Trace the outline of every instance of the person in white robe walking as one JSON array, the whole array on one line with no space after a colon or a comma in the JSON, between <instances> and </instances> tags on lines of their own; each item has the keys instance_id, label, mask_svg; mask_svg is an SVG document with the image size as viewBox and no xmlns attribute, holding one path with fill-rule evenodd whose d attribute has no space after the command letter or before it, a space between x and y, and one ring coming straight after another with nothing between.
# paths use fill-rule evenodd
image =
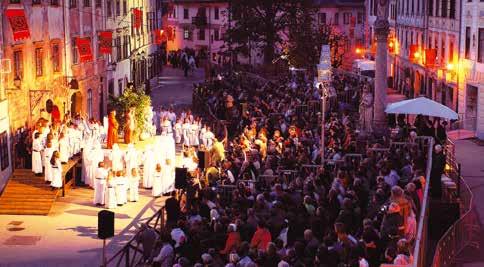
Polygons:
<instances>
[{"instance_id":1,"label":"person in white robe walking","mask_svg":"<svg viewBox=\"0 0 484 267\"><path fill-rule=\"evenodd\" d=\"M139 200L139 183L140 179L139 177L137 168L132 168L130 173L129 180L129 191L128 200L132 202L135 202Z\"/></svg>"},{"instance_id":2,"label":"person in white robe walking","mask_svg":"<svg viewBox=\"0 0 484 267\"><path fill-rule=\"evenodd\" d=\"M59 150L61 163L65 164L66 163L68 162L69 158L69 143L68 139L63 132L60 134L59 143Z\"/></svg>"},{"instance_id":3,"label":"person in white robe walking","mask_svg":"<svg viewBox=\"0 0 484 267\"><path fill-rule=\"evenodd\" d=\"M94 188L97 176L97 171L99 163L104 161L104 153L102 149L102 145L98 142L100 141L95 140L92 145L92 148L90 154L90 164L89 177L89 181L88 183L90 187Z\"/></svg>"},{"instance_id":4,"label":"person in white robe walking","mask_svg":"<svg viewBox=\"0 0 484 267\"><path fill-rule=\"evenodd\" d=\"M174 127L175 136L175 140L176 144L180 144L181 143L183 134L182 125L181 119L178 119L175 124Z\"/></svg>"},{"instance_id":5,"label":"person in white robe walking","mask_svg":"<svg viewBox=\"0 0 484 267\"><path fill-rule=\"evenodd\" d=\"M49 142L48 142L46 147L44 150L44 174L44 178L46 182L51 182L52 180L52 167L50 161L53 153L52 144Z\"/></svg>"},{"instance_id":6,"label":"person in white robe walking","mask_svg":"<svg viewBox=\"0 0 484 267\"><path fill-rule=\"evenodd\" d=\"M199 128L198 121L193 121L191 125L190 124L189 139L190 146L195 146L195 147L199 146Z\"/></svg>"},{"instance_id":7,"label":"person in white robe walking","mask_svg":"<svg viewBox=\"0 0 484 267\"><path fill-rule=\"evenodd\" d=\"M114 175L112 171L111 170L108 174L106 182L107 186L106 196L105 201L106 208L110 209L114 209L117 207L116 192L115 188L116 184L115 185Z\"/></svg>"},{"instance_id":8,"label":"person in white robe walking","mask_svg":"<svg viewBox=\"0 0 484 267\"><path fill-rule=\"evenodd\" d=\"M51 183L51 187L56 188L61 188L63 184L62 179L62 165L60 159L60 155L58 151L54 151L51 158L50 162L51 166L52 179Z\"/></svg>"},{"instance_id":9,"label":"person in white robe walking","mask_svg":"<svg viewBox=\"0 0 484 267\"><path fill-rule=\"evenodd\" d=\"M161 148L159 153L160 157L158 162L161 164L162 172L162 182L161 193L164 194L174 190L175 176L175 171L176 153L175 142L172 135L167 134L166 132L162 132L161 136L159 138L158 142L158 146Z\"/></svg>"},{"instance_id":10,"label":"person in white robe walking","mask_svg":"<svg viewBox=\"0 0 484 267\"><path fill-rule=\"evenodd\" d=\"M158 163L156 165L156 170L153 176L153 180L152 195L154 197L158 197L162 195L162 177L163 177L161 165L162 164Z\"/></svg>"},{"instance_id":11,"label":"person in white robe walking","mask_svg":"<svg viewBox=\"0 0 484 267\"><path fill-rule=\"evenodd\" d=\"M38 176L42 174L43 170L42 166L43 164L42 162L43 160L41 156L41 152L43 149L42 142L40 138L40 133L37 132L34 137L34 139L32 143L32 172L36 175Z\"/></svg>"},{"instance_id":12,"label":"person in white robe walking","mask_svg":"<svg viewBox=\"0 0 484 267\"><path fill-rule=\"evenodd\" d=\"M115 189L117 204L119 206L121 206L127 203L127 196L128 184L127 180L122 171L118 171L116 172L115 185Z\"/></svg>"},{"instance_id":13,"label":"person in white robe walking","mask_svg":"<svg viewBox=\"0 0 484 267\"><path fill-rule=\"evenodd\" d=\"M87 139L85 140L86 144L83 145L84 147L82 151L82 162L81 179L84 184L89 185L91 184L90 179L90 174L92 161L91 154L92 150L92 146L91 139Z\"/></svg>"},{"instance_id":14,"label":"person in white robe walking","mask_svg":"<svg viewBox=\"0 0 484 267\"><path fill-rule=\"evenodd\" d=\"M155 156L151 146L147 146L145 152L144 151L143 168L143 187L147 189L153 187L153 177L156 163L155 162Z\"/></svg>"},{"instance_id":15,"label":"person in white robe walking","mask_svg":"<svg viewBox=\"0 0 484 267\"><path fill-rule=\"evenodd\" d=\"M190 142L189 135L190 137L191 128L191 124L189 120L187 119L185 119L185 121L182 126L182 127L183 145L187 146L187 147L191 145Z\"/></svg>"},{"instance_id":16,"label":"person in white robe walking","mask_svg":"<svg viewBox=\"0 0 484 267\"><path fill-rule=\"evenodd\" d=\"M202 142L206 149L206 150L210 150L212 148L213 142L215 138L215 136L211 130L211 128L212 127L208 126L206 128L205 134L204 132L202 139Z\"/></svg>"},{"instance_id":17,"label":"person in white robe walking","mask_svg":"<svg viewBox=\"0 0 484 267\"><path fill-rule=\"evenodd\" d=\"M94 183L94 197L93 204L98 205L104 205L105 203L107 185L106 180L108 175L108 171L105 167L104 162L98 162L98 167L96 171L96 177Z\"/></svg>"}]
</instances>

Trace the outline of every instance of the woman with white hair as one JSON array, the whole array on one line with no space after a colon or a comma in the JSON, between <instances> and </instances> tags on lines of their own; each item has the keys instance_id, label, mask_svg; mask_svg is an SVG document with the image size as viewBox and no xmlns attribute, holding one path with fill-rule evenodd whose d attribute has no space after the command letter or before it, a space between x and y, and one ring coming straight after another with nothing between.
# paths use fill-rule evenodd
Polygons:
<instances>
[{"instance_id":1,"label":"woman with white hair","mask_svg":"<svg viewBox=\"0 0 484 267\"><path fill-rule=\"evenodd\" d=\"M224 255L228 254L232 252L236 252L241 242L240 234L237 231L237 225L232 223L228 225L227 232L227 238L226 240L224 249L220 251L220 254Z\"/></svg>"}]
</instances>

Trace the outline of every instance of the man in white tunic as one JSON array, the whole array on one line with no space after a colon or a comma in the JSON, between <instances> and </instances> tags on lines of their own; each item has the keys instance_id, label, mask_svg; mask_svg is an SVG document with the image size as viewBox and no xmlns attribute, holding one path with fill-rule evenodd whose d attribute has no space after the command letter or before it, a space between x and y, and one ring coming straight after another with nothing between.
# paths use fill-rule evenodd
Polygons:
<instances>
[{"instance_id":1,"label":"man in white tunic","mask_svg":"<svg viewBox=\"0 0 484 267\"><path fill-rule=\"evenodd\" d=\"M69 147L69 141L67 136L63 133L60 134L59 143L59 150L61 163L67 163L69 159L70 148Z\"/></svg>"},{"instance_id":2,"label":"man in white tunic","mask_svg":"<svg viewBox=\"0 0 484 267\"><path fill-rule=\"evenodd\" d=\"M34 174L38 176L41 175L43 171L42 166L42 162L43 160L41 156L41 152L43 149L42 142L40 138L40 133L36 132L38 133L35 133L34 139L32 143L32 172L34 172Z\"/></svg>"},{"instance_id":3,"label":"man in white tunic","mask_svg":"<svg viewBox=\"0 0 484 267\"><path fill-rule=\"evenodd\" d=\"M51 187L56 188L61 188L63 184L62 179L62 165L60 160L60 156L58 151L54 151L51 157L50 163L51 165L51 175L52 173Z\"/></svg>"},{"instance_id":4,"label":"man in white tunic","mask_svg":"<svg viewBox=\"0 0 484 267\"><path fill-rule=\"evenodd\" d=\"M153 177L155 169L156 162L155 161L155 156L151 146L147 146L145 152L144 151L143 172L143 187L146 188L152 188L153 186Z\"/></svg>"},{"instance_id":5,"label":"man in white tunic","mask_svg":"<svg viewBox=\"0 0 484 267\"><path fill-rule=\"evenodd\" d=\"M215 138L215 137L212 131L211 130L210 126L207 126L206 129L205 133L204 133L202 138L202 142L206 149L206 150L210 150L212 148L213 142Z\"/></svg>"},{"instance_id":6,"label":"man in white tunic","mask_svg":"<svg viewBox=\"0 0 484 267\"><path fill-rule=\"evenodd\" d=\"M108 171L105 167L104 162L99 162L98 167L96 171L96 177L94 183L94 199L93 204L98 205L104 205L105 203L106 192L107 186L106 180L108 175Z\"/></svg>"},{"instance_id":7,"label":"man in white tunic","mask_svg":"<svg viewBox=\"0 0 484 267\"><path fill-rule=\"evenodd\" d=\"M163 177L161 165L162 164L158 163L156 165L156 171L154 172L153 179L152 196L154 197L158 197L162 195L162 175Z\"/></svg>"},{"instance_id":8,"label":"man in white tunic","mask_svg":"<svg viewBox=\"0 0 484 267\"><path fill-rule=\"evenodd\" d=\"M44 150L44 165L45 169L44 173L45 177L44 178L46 182L51 182L52 180L52 166L50 162L53 152L52 145L49 141L47 144L47 146Z\"/></svg>"},{"instance_id":9,"label":"man in white tunic","mask_svg":"<svg viewBox=\"0 0 484 267\"><path fill-rule=\"evenodd\" d=\"M104 161L104 152L103 152L101 144L97 140L93 142L92 149L90 153L90 162L89 181L90 181L89 185L94 188L95 186L97 175L97 171L99 164L99 163Z\"/></svg>"},{"instance_id":10,"label":"man in white tunic","mask_svg":"<svg viewBox=\"0 0 484 267\"><path fill-rule=\"evenodd\" d=\"M91 157L92 143L90 139L89 139L85 141L84 147L82 151L82 170L81 175L82 173L81 179L84 184L89 185L91 184L90 178L91 164Z\"/></svg>"}]
</instances>

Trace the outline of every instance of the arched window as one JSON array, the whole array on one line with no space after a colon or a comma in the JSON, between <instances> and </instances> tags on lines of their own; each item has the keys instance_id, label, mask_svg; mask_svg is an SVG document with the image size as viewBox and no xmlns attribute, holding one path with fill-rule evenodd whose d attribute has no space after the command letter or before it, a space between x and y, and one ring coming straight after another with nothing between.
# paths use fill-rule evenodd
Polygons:
<instances>
[{"instance_id":1,"label":"arched window","mask_svg":"<svg viewBox=\"0 0 484 267\"><path fill-rule=\"evenodd\" d=\"M93 100L92 89L89 89L87 95L87 111L89 118L92 118L93 116Z\"/></svg>"}]
</instances>

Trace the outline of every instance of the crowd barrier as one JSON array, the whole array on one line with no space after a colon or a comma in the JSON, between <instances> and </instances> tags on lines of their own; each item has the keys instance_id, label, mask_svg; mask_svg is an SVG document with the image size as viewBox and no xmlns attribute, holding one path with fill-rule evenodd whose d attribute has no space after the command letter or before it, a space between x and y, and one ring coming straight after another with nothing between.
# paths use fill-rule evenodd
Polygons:
<instances>
[{"instance_id":1,"label":"crowd barrier","mask_svg":"<svg viewBox=\"0 0 484 267\"><path fill-rule=\"evenodd\" d=\"M118 267L122 266L129 267L139 266L143 266L144 259L143 255L144 251L141 240L142 232L138 229L133 237L116 253L105 261L107 262L101 266L114 266ZM166 208L162 207L151 217L144 223L148 227L154 229L159 236L162 229L165 225L165 209Z\"/></svg>"},{"instance_id":2,"label":"crowd barrier","mask_svg":"<svg viewBox=\"0 0 484 267\"><path fill-rule=\"evenodd\" d=\"M444 147L444 151L446 155L446 167L445 172L447 177L451 179L457 186L456 194L455 198L450 199L459 202L461 216L444 234L438 242L435 251L431 266L434 267L441 267L454 266L459 254L467 247L479 248L479 242L480 224L477 212L473 202L473 194L469 186L460 173L460 164L456 161L455 154L455 144L449 139Z\"/></svg>"}]
</instances>

